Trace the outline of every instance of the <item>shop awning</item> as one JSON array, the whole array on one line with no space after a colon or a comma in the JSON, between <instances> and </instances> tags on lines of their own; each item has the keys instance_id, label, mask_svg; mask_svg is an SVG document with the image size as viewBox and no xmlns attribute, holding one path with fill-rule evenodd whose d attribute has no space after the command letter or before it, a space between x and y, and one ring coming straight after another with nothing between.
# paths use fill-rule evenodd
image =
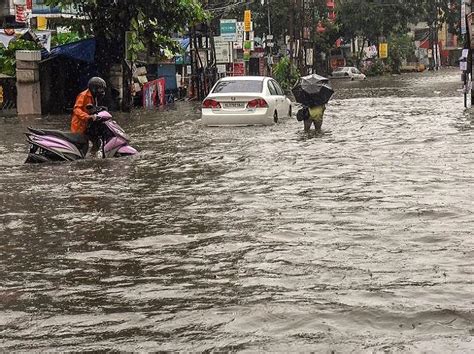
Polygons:
<instances>
[{"instance_id":1,"label":"shop awning","mask_svg":"<svg viewBox=\"0 0 474 354\"><path fill-rule=\"evenodd\" d=\"M89 63L93 63L95 61L96 41L93 37L92 39L87 39L51 48L49 54L46 50L42 50L42 60L51 59L55 57L62 56L72 59Z\"/></svg>"}]
</instances>

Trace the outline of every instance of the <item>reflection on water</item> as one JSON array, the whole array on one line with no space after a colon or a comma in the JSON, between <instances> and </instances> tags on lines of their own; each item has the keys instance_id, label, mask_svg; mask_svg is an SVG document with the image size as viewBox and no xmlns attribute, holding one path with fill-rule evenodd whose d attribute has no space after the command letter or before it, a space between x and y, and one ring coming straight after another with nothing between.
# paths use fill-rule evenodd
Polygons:
<instances>
[{"instance_id":1,"label":"reflection on water","mask_svg":"<svg viewBox=\"0 0 474 354\"><path fill-rule=\"evenodd\" d=\"M336 94L328 106L321 134L304 134L301 122L287 120L272 127L202 128L197 104L181 103L168 110L117 117L141 155L122 159L92 160L50 165L22 165L27 150L22 134L28 125L68 129L68 116L39 119L0 119L0 319L1 347L6 350L125 350L374 351L410 351L465 352L472 349L472 249L474 184L472 152L473 121L464 111L457 70L335 83Z\"/></svg>"}]
</instances>

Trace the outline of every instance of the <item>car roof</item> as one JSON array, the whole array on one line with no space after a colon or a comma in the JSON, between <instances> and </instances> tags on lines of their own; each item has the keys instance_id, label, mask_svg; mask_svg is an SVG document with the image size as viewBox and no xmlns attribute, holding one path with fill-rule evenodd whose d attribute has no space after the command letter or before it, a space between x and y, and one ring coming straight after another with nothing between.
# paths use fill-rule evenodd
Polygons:
<instances>
[{"instance_id":1,"label":"car roof","mask_svg":"<svg viewBox=\"0 0 474 354\"><path fill-rule=\"evenodd\" d=\"M241 81L245 80L262 81L267 78L269 78L270 77L262 76L229 76L222 78L218 81Z\"/></svg>"}]
</instances>

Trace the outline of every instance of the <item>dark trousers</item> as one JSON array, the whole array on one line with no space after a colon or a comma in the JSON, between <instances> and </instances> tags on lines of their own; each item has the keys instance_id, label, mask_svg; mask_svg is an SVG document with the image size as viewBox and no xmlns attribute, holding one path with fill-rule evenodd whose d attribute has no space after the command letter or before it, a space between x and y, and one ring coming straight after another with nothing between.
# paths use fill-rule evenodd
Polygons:
<instances>
[{"instance_id":1,"label":"dark trousers","mask_svg":"<svg viewBox=\"0 0 474 354\"><path fill-rule=\"evenodd\" d=\"M308 118L304 120L304 131L309 131L312 125L314 124L315 130L320 130L322 125L322 120L320 121L315 121L310 118Z\"/></svg>"},{"instance_id":2,"label":"dark trousers","mask_svg":"<svg viewBox=\"0 0 474 354\"><path fill-rule=\"evenodd\" d=\"M95 156L99 150L101 146L101 142L99 137L97 136L93 136L87 135L87 137L90 143L92 143L92 147L90 148L88 153L89 153L90 156Z\"/></svg>"}]
</instances>

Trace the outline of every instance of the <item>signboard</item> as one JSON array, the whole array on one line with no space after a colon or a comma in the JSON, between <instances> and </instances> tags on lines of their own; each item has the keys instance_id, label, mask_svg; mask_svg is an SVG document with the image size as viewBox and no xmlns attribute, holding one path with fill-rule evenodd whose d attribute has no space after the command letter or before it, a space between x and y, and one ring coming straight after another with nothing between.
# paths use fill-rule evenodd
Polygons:
<instances>
[{"instance_id":1,"label":"signboard","mask_svg":"<svg viewBox=\"0 0 474 354\"><path fill-rule=\"evenodd\" d=\"M50 31L36 31L34 32L38 40L42 47L46 49L49 53L51 49L51 41L52 35L51 37L52 32Z\"/></svg>"},{"instance_id":2,"label":"signboard","mask_svg":"<svg viewBox=\"0 0 474 354\"><path fill-rule=\"evenodd\" d=\"M468 21L467 25L470 37L470 42L471 48L474 48L474 35L472 26L473 18L474 13L471 12L468 16L467 19Z\"/></svg>"},{"instance_id":3,"label":"signboard","mask_svg":"<svg viewBox=\"0 0 474 354\"><path fill-rule=\"evenodd\" d=\"M244 76L245 74L245 63L243 62L235 62L233 65L233 76Z\"/></svg>"},{"instance_id":4,"label":"signboard","mask_svg":"<svg viewBox=\"0 0 474 354\"><path fill-rule=\"evenodd\" d=\"M246 32L250 32L251 30L251 10L245 10L244 15L244 31Z\"/></svg>"},{"instance_id":5,"label":"signboard","mask_svg":"<svg viewBox=\"0 0 474 354\"><path fill-rule=\"evenodd\" d=\"M217 70L219 74L225 74L226 72L226 65L224 64L219 64L215 67L217 67Z\"/></svg>"},{"instance_id":6,"label":"signboard","mask_svg":"<svg viewBox=\"0 0 474 354\"><path fill-rule=\"evenodd\" d=\"M462 0L461 5L461 34L464 35L467 33L466 16L466 7L465 0Z\"/></svg>"},{"instance_id":7,"label":"signboard","mask_svg":"<svg viewBox=\"0 0 474 354\"><path fill-rule=\"evenodd\" d=\"M237 22L236 31L236 40L234 43L234 49L241 49L243 48L244 34L244 23L242 22Z\"/></svg>"},{"instance_id":8,"label":"signboard","mask_svg":"<svg viewBox=\"0 0 474 354\"><path fill-rule=\"evenodd\" d=\"M235 19L221 19L220 22L220 30L221 36L220 36L224 41L228 41L232 42L237 40L237 20Z\"/></svg>"},{"instance_id":9,"label":"signboard","mask_svg":"<svg viewBox=\"0 0 474 354\"><path fill-rule=\"evenodd\" d=\"M379 46L379 58L383 59L388 58L388 43L380 43Z\"/></svg>"},{"instance_id":10,"label":"signboard","mask_svg":"<svg viewBox=\"0 0 474 354\"><path fill-rule=\"evenodd\" d=\"M216 63L220 64L223 63L229 63L233 61L232 55L233 49L232 51L231 43L222 38L222 36L218 36L220 37L214 37L214 43L216 59Z\"/></svg>"},{"instance_id":11,"label":"signboard","mask_svg":"<svg viewBox=\"0 0 474 354\"><path fill-rule=\"evenodd\" d=\"M313 66L313 48L307 48L306 51L306 65L309 66Z\"/></svg>"}]
</instances>

